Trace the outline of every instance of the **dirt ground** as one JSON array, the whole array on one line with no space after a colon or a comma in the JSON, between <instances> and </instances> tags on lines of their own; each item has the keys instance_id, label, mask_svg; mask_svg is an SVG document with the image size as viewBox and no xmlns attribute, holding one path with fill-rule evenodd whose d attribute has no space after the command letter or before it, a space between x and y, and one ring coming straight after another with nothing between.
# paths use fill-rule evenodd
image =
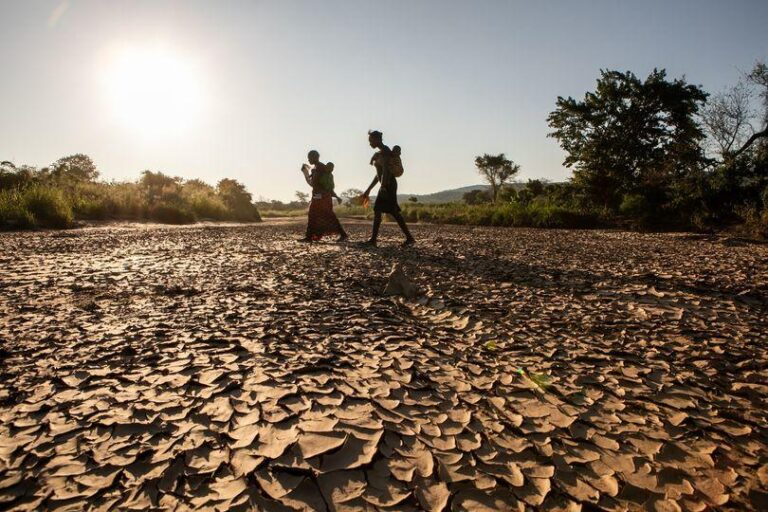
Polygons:
<instances>
[{"instance_id":1,"label":"dirt ground","mask_svg":"<svg viewBox=\"0 0 768 512\"><path fill-rule=\"evenodd\" d=\"M768 510L768 246L715 236L415 225L416 248L400 249L397 228L386 224L380 249L370 250L351 244L300 244L301 224L272 221L259 225L174 227L123 225L68 231L0 234L0 509L115 510L179 509L246 510ZM389 271L398 261L422 292L414 299L383 296ZM351 224L352 239L364 240L370 226Z\"/></svg>"}]
</instances>

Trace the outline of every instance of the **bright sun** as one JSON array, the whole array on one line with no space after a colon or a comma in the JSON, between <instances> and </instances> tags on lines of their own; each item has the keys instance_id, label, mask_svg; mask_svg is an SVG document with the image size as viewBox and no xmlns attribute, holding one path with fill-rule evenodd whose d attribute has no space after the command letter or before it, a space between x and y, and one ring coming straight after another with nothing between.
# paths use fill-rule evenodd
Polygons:
<instances>
[{"instance_id":1,"label":"bright sun","mask_svg":"<svg viewBox=\"0 0 768 512\"><path fill-rule=\"evenodd\" d=\"M136 135L151 139L164 139L186 133L199 119L204 100L199 75L191 60L167 47L162 46L122 48L111 53L103 75L108 104L119 122Z\"/></svg>"}]
</instances>

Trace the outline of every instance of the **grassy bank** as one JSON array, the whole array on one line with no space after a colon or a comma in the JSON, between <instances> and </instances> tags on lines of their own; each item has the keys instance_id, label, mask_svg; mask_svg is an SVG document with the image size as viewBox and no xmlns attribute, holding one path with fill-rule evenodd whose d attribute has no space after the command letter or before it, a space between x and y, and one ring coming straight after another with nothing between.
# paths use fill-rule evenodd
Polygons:
<instances>
[{"instance_id":1,"label":"grassy bank","mask_svg":"<svg viewBox=\"0 0 768 512\"><path fill-rule=\"evenodd\" d=\"M262 218L291 217L296 217L298 218L307 216L308 212L308 206L301 208L279 209L260 209L259 212ZM339 218L364 217L372 217L374 211L368 207L368 209L358 206L335 206L334 211Z\"/></svg>"},{"instance_id":2,"label":"grassy bank","mask_svg":"<svg viewBox=\"0 0 768 512\"><path fill-rule=\"evenodd\" d=\"M74 218L72 205L61 191L47 187L35 186L21 189L0 190L0 227L26 229L37 227L66 228L72 225Z\"/></svg>"},{"instance_id":3,"label":"grassy bank","mask_svg":"<svg viewBox=\"0 0 768 512\"><path fill-rule=\"evenodd\" d=\"M560 206L537 204L524 204L512 203L469 205L458 203L448 203L450 204L428 205L408 204L403 206L404 217L411 222L428 222L465 225L552 228L590 228L601 227L607 224L597 213L581 211Z\"/></svg>"},{"instance_id":4,"label":"grassy bank","mask_svg":"<svg viewBox=\"0 0 768 512\"><path fill-rule=\"evenodd\" d=\"M611 224L595 212L584 212L559 206L532 204L525 205L512 203L471 205L460 203L430 204L417 204L409 203L402 205L403 214L408 222L438 223L464 225L523 227L552 228L589 228L604 227ZM369 208L341 206L334 209L339 218L372 218L373 210ZM302 209L276 210L261 210L262 218L278 217L292 217L299 218L307 216L307 208Z\"/></svg>"},{"instance_id":5,"label":"grassy bank","mask_svg":"<svg viewBox=\"0 0 768 512\"><path fill-rule=\"evenodd\" d=\"M4 164L0 169L0 229L63 228L72 227L78 221L147 221L172 224L187 224L202 220L249 222L262 220L244 186L235 180L223 179L214 187L199 180L185 180L146 170L137 182L96 182L97 173L87 174L80 171L87 161L85 155L77 155L78 173L69 168L57 172L57 167L42 169L23 167L19 169Z\"/></svg>"},{"instance_id":6,"label":"grassy bank","mask_svg":"<svg viewBox=\"0 0 768 512\"><path fill-rule=\"evenodd\" d=\"M147 221L171 224L189 224L200 220L249 222L261 220L259 213L254 207L246 205L236 208L227 205L225 201L213 194L193 193L167 198L150 198L135 184L127 183L115 184L91 183L70 188L64 188L47 185L33 185L0 191L0 229L63 228L72 227L78 221Z\"/></svg>"}]
</instances>

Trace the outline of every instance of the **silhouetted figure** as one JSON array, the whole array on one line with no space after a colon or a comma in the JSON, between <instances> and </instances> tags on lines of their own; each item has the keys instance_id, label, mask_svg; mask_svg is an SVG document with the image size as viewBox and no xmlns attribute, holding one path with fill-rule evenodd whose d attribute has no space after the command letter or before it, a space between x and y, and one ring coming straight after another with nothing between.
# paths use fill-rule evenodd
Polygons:
<instances>
[{"instance_id":1,"label":"silhouetted figure","mask_svg":"<svg viewBox=\"0 0 768 512\"><path fill-rule=\"evenodd\" d=\"M399 157L400 147L396 146L397 153L393 153L389 147L383 144L383 133L374 130L369 132L369 143L371 147L379 150L373 156L370 163L375 166L376 176L363 195L366 199L375 185L380 182L380 188L374 206L374 219L371 239L364 244L373 246L377 245L377 240L382 218L382 214L386 213L391 215L396 221L406 237L404 246L415 244L415 240L412 236L402 215L397 200L397 183L394 166L400 163Z\"/></svg>"},{"instance_id":2,"label":"silhouetted figure","mask_svg":"<svg viewBox=\"0 0 768 512\"><path fill-rule=\"evenodd\" d=\"M348 236L333 210L333 197L337 197L334 192L333 167L332 163L328 166L319 161L320 154L315 150L311 150L308 154L309 165L303 164L301 170L307 182L312 188L312 195L309 207L306 236L299 241L310 242L319 240L324 236L338 235L340 242L346 241Z\"/></svg>"}]
</instances>

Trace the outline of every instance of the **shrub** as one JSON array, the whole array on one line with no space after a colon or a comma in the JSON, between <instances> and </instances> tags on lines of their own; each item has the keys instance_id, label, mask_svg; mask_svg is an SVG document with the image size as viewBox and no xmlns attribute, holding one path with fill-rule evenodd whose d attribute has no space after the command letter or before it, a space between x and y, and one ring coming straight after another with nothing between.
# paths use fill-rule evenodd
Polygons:
<instances>
[{"instance_id":1,"label":"shrub","mask_svg":"<svg viewBox=\"0 0 768 512\"><path fill-rule=\"evenodd\" d=\"M41 186L33 186L24 189L20 192L24 206L34 219L34 224L39 227L58 228L66 228L72 225L74 217L72 208L63 193L59 190L53 188Z\"/></svg>"},{"instance_id":2,"label":"shrub","mask_svg":"<svg viewBox=\"0 0 768 512\"><path fill-rule=\"evenodd\" d=\"M619 213L629 218L636 227L650 227L656 223L655 221L659 212L657 207L654 207L646 197L638 194L628 194L623 197L619 207Z\"/></svg>"},{"instance_id":3,"label":"shrub","mask_svg":"<svg viewBox=\"0 0 768 512\"><path fill-rule=\"evenodd\" d=\"M563 206L551 205L543 201L534 201L528 204L512 203L487 204L475 205L452 204L432 205L408 205L402 210L405 217L408 221L433 222L452 224L554 228L588 228L597 227L605 224L598 213L569 208Z\"/></svg>"},{"instance_id":4,"label":"shrub","mask_svg":"<svg viewBox=\"0 0 768 512\"><path fill-rule=\"evenodd\" d=\"M0 190L0 229L21 229L34 227L35 223L34 218L24 204L20 193L15 190Z\"/></svg>"},{"instance_id":5,"label":"shrub","mask_svg":"<svg viewBox=\"0 0 768 512\"><path fill-rule=\"evenodd\" d=\"M192 212L198 219L219 220L228 220L228 211L226 206L221 199L201 194L196 194L189 198L189 204Z\"/></svg>"},{"instance_id":6,"label":"shrub","mask_svg":"<svg viewBox=\"0 0 768 512\"><path fill-rule=\"evenodd\" d=\"M80 219L89 220L104 220L109 218L114 210L114 205L108 200L104 198L79 198L74 202L73 209L76 217Z\"/></svg>"},{"instance_id":7,"label":"shrub","mask_svg":"<svg viewBox=\"0 0 768 512\"><path fill-rule=\"evenodd\" d=\"M157 222L169 224L185 224L194 223L196 219L193 213L179 205L164 204L160 204L151 208L148 213L149 219Z\"/></svg>"}]
</instances>

